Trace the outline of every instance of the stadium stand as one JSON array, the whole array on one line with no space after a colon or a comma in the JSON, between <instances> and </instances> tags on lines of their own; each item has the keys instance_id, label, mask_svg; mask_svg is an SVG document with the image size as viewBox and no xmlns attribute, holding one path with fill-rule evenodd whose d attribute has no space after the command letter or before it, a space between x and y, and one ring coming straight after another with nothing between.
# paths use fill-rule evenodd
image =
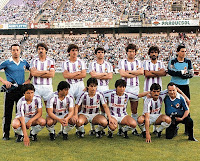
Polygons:
<instances>
[{"instance_id":1,"label":"stadium stand","mask_svg":"<svg viewBox=\"0 0 200 161\"><path fill-rule=\"evenodd\" d=\"M94 59L94 49L99 46L103 46L107 50L106 59L112 63L115 68L118 63L119 59L126 57L125 46L129 43L134 43L138 46L138 50L137 59L144 60L149 58L147 54L148 49L152 45L156 45L160 48L161 52L159 59L164 61L166 65L170 58L176 56L176 48L178 44L183 43L186 45L188 53L187 57L191 59L193 63L195 68L199 68L200 64L200 37L196 37L195 34L189 34L184 37L180 37L180 34L172 34L172 36L167 37L166 34L145 34L140 38L138 34L133 35L131 34L121 34L114 37L108 34L103 36L93 34L95 35L67 35L63 38L59 35L41 35L40 39L35 36L31 36L25 41L22 41L24 36L19 36L15 39L10 37L0 37L0 60L2 61L10 57L10 53L9 46L14 43L21 43L23 42L22 46L22 57L29 61L35 56L36 52L36 46L39 42L43 42L47 44L49 48L48 54L54 58L56 62L56 67L60 67L63 60L66 60L68 55L66 50L69 44L72 43L78 44L80 48L79 56L84 59L87 64Z\"/></svg>"},{"instance_id":2,"label":"stadium stand","mask_svg":"<svg viewBox=\"0 0 200 161\"><path fill-rule=\"evenodd\" d=\"M144 24L150 24L156 20L183 20L200 19L199 6L199 0L183 0L185 1L177 0L163 0L159 1L155 0L144 0L140 1L136 0L125 0L127 1L119 0L90 0L86 1L82 0L10 0L4 8L0 12L0 23L11 23L42 22L47 22L51 23L56 22L83 21L90 21L97 22L110 21L114 20L117 24L121 20L125 21L131 18L135 21L143 21Z\"/></svg>"}]
</instances>

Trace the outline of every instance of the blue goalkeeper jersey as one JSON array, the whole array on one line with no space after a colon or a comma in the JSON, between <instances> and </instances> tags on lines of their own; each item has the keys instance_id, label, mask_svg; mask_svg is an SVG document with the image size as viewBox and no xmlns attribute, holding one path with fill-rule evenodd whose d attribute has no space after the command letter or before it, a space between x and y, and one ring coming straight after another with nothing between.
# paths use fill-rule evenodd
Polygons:
<instances>
[{"instance_id":1,"label":"blue goalkeeper jersey","mask_svg":"<svg viewBox=\"0 0 200 161\"><path fill-rule=\"evenodd\" d=\"M11 82L12 83L16 83L20 85L22 85L25 81L25 70L28 69L29 71L30 66L26 60L20 59L19 63L14 62L12 58L11 56L11 58L7 60L0 64L0 70L3 69L5 70L5 73L7 81Z\"/></svg>"},{"instance_id":2,"label":"blue goalkeeper jersey","mask_svg":"<svg viewBox=\"0 0 200 161\"><path fill-rule=\"evenodd\" d=\"M176 57L175 59L171 59L168 64L168 74L172 76L171 78L171 82L172 82L178 85L188 85L189 83L189 79L185 79L181 78L182 72L181 74L181 70L189 70L193 69L192 64L190 60L186 58L185 57L183 62L179 62Z\"/></svg>"}]
</instances>

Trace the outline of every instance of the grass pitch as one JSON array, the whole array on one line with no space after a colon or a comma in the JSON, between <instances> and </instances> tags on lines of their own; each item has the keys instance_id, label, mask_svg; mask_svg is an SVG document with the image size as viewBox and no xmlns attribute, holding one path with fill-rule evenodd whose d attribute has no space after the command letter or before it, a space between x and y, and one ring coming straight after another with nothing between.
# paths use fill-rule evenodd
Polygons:
<instances>
[{"instance_id":1,"label":"grass pitch","mask_svg":"<svg viewBox=\"0 0 200 161\"><path fill-rule=\"evenodd\" d=\"M184 135L184 125L180 124L180 128L177 136L171 140L165 140L165 130L161 138L157 138L154 134L151 134L152 138L152 143L145 143L145 138L134 136L129 132L130 139L125 139L116 135L117 131L115 131L113 139L109 139L105 136L100 139L95 138L95 136L89 136L88 133L90 129L90 125L85 126L86 133L85 138L77 138L75 135L75 128L69 134L69 139L63 142L62 137L55 138L57 139L53 142L49 140L48 132L45 127L38 135L38 142L31 142L31 147L24 147L23 143L16 143L13 130L11 128L11 140L7 141L0 140L0 160L7 161L26 160L33 161L54 160L58 161L63 160L77 160L84 161L89 160L93 161L100 160L166 160L182 160L180 161L189 160L200 160L200 142L191 142L187 140L188 137ZM200 94L200 85L198 84L200 81L200 77L195 77L190 80L191 100L190 112L194 123L194 133L196 138L200 141L200 118L199 120L200 112L199 108L200 100L199 101ZM61 73L56 73L53 81L54 89L55 90L58 83L64 79ZM1 109L0 117L3 118L3 93L0 93L0 111ZM113 89L115 81L121 77L118 74L113 76L113 78L110 82L110 88ZM143 108L143 100L140 98L138 110L138 114L141 115ZM163 86L164 90L170 79L170 77L163 77ZM144 76L140 76L140 92L143 91ZM55 128L57 133L60 129L60 124L58 123ZM45 118L46 115L45 108L43 108L43 117ZM128 105L127 111L130 115L130 105ZM4 74L0 72L0 76L5 78ZM163 105L162 113L164 113L164 107ZM13 118L15 117L15 113L13 111ZM1 129L0 135L2 138L2 131ZM89 76L88 74L85 83ZM136 129L140 132L139 128ZM2 124L0 124L1 128L2 128Z\"/></svg>"}]
</instances>

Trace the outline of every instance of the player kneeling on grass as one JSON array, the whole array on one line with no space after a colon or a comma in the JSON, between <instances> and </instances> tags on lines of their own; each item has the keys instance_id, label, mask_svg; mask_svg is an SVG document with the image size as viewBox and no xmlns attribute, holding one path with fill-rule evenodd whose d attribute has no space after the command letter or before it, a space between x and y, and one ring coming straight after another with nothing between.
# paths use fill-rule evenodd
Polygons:
<instances>
[{"instance_id":1,"label":"player kneeling on grass","mask_svg":"<svg viewBox=\"0 0 200 161\"><path fill-rule=\"evenodd\" d=\"M42 129L46 124L46 123L45 119L41 117L42 115L42 104L40 96L35 96L34 93L35 89L33 85L31 84L27 84L23 85L22 89L24 96L18 101L17 106L17 113L15 118L12 123L12 126L16 134L17 133L18 134L17 139L16 141L19 142L24 141L24 145L27 146L31 145L30 144L29 137L28 137L26 129L30 129L28 128L32 127L32 129L30 133L30 138L31 136L32 141L37 141L37 133L42 130Z\"/></svg>"},{"instance_id":2,"label":"player kneeling on grass","mask_svg":"<svg viewBox=\"0 0 200 161\"><path fill-rule=\"evenodd\" d=\"M124 137L124 138L128 138L127 131L129 130L133 130L129 127L135 128L137 125L136 121L130 116L128 115L126 110L127 106L127 104L130 98L133 99L137 99L140 97L146 96L149 92L145 92L138 94L139 95L133 93L127 92L125 92L126 86L126 81L122 79L120 79L115 82L115 88L117 89L106 91L104 93L105 97L108 99L110 112L112 117L120 124L118 125L123 125L122 130ZM113 133L112 129L109 129L108 133L108 137L111 138L113 137ZM124 126L125 125L127 126Z\"/></svg>"},{"instance_id":3,"label":"player kneeling on grass","mask_svg":"<svg viewBox=\"0 0 200 161\"><path fill-rule=\"evenodd\" d=\"M55 140L55 132L54 125L58 122L60 122L62 124L63 128L62 134L63 136L63 140L67 140L68 138L68 132L74 127L74 123L72 122L71 117L73 116L74 108L74 98L69 94L68 93L70 88L70 84L69 83L65 81L61 81L58 85L57 88L57 92L55 92L53 96L47 101L47 111L48 115L46 119L47 123L47 128L50 133L50 139L51 141Z\"/></svg>"},{"instance_id":4,"label":"player kneeling on grass","mask_svg":"<svg viewBox=\"0 0 200 161\"><path fill-rule=\"evenodd\" d=\"M143 116L138 117L138 122L140 129L141 127L143 137L146 138L146 142L148 143L151 142L151 138L149 130L149 126L152 125L160 125L156 130L156 135L159 137L161 137L161 132L165 129L170 126L171 122L171 118L168 116L160 113L161 111L162 102L163 102L165 97L167 94L167 90L161 92L161 87L159 84L155 83L153 83L150 88L150 92L151 98L149 98L147 97L144 102Z\"/></svg>"},{"instance_id":5,"label":"player kneeling on grass","mask_svg":"<svg viewBox=\"0 0 200 161\"><path fill-rule=\"evenodd\" d=\"M95 129L96 135L97 139L98 138L102 137L101 131L105 128L106 128L108 124L110 129L115 130L117 127L117 123L115 119L111 117L110 112L105 99L103 93L102 93L98 91L97 90L98 83L96 78L89 78L87 81L87 91L83 92L81 96L76 100L75 111L74 117L73 118L76 123L76 125L78 128L78 130L77 135L80 137L84 137L84 133L85 133L84 129L84 125L85 125L89 122L93 124L94 125L100 125ZM108 121L106 117L100 114L100 105L101 103L103 107L108 118ZM81 104L82 104L82 108L79 114L78 115L78 110Z\"/></svg>"}]
</instances>

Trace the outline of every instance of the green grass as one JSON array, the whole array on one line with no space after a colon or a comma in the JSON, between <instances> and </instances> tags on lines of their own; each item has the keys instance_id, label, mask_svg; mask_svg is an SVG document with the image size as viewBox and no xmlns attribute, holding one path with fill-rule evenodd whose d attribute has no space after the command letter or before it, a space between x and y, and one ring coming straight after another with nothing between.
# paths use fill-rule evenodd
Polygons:
<instances>
[{"instance_id":1,"label":"green grass","mask_svg":"<svg viewBox=\"0 0 200 161\"><path fill-rule=\"evenodd\" d=\"M116 135L116 130L113 139L108 139L105 135L102 139L98 139L93 136L89 136L88 133L90 129L89 125L85 126L86 134L84 139L77 138L74 134L76 129L73 129L69 134L69 140L63 141L61 137L57 138L53 142L49 140L48 132L45 127L38 135L38 142L31 142L31 147L24 147L23 143L15 143L15 140L13 131L11 128L11 140L7 141L0 140L0 160L6 161L7 160L14 160L12 161L21 160L37 161L50 160L79 160L83 161L88 160L148 160L182 160L180 161L189 160L200 160L200 142L191 142L187 140L187 136L183 134L184 130L184 126L180 124L179 135L171 140L165 140L165 131L161 139L152 134L152 143L149 144L145 143L145 139L136 136L132 136L129 131L129 139L125 139ZM200 141L200 131L199 127L200 123L200 118L199 120L200 113L199 106L200 102L199 97L200 85L197 84L200 80L200 76L192 78L190 83L191 95L191 116L194 121L194 129L195 137ZM62 74L57 73L53 81L54 87L54 91L58 83L63 80ZM0 111L1 109L0 117L3 118L3 93L0 93ZM110 89L114 88L114 84L116 80L121 77L118 75L114 75L113 79L110 82ZM139 115L142 114L143 106L142 108L143 101L141 98L139 102L138 113ZM163 77L163 87L167 87L166 86L170 79L170 77ZM140 92L143 91L143 86L144 78L140 76ZM60 124L56 124L56 132L58 132L60 128ZM128 105L128 112L130 115L130 105ZM46 114L44 108L43 116L44 118ZM0 76L5 77L3 73L0 73ZM0 136L2 136L2 131L0 131ZM88 74L85 80L90 76ZM0 124L1 129L3 124ZM163 108L163 114L164 112L164 106ZM13 117L14 119L14 112Z\"/></svg>"}]
</instances>

